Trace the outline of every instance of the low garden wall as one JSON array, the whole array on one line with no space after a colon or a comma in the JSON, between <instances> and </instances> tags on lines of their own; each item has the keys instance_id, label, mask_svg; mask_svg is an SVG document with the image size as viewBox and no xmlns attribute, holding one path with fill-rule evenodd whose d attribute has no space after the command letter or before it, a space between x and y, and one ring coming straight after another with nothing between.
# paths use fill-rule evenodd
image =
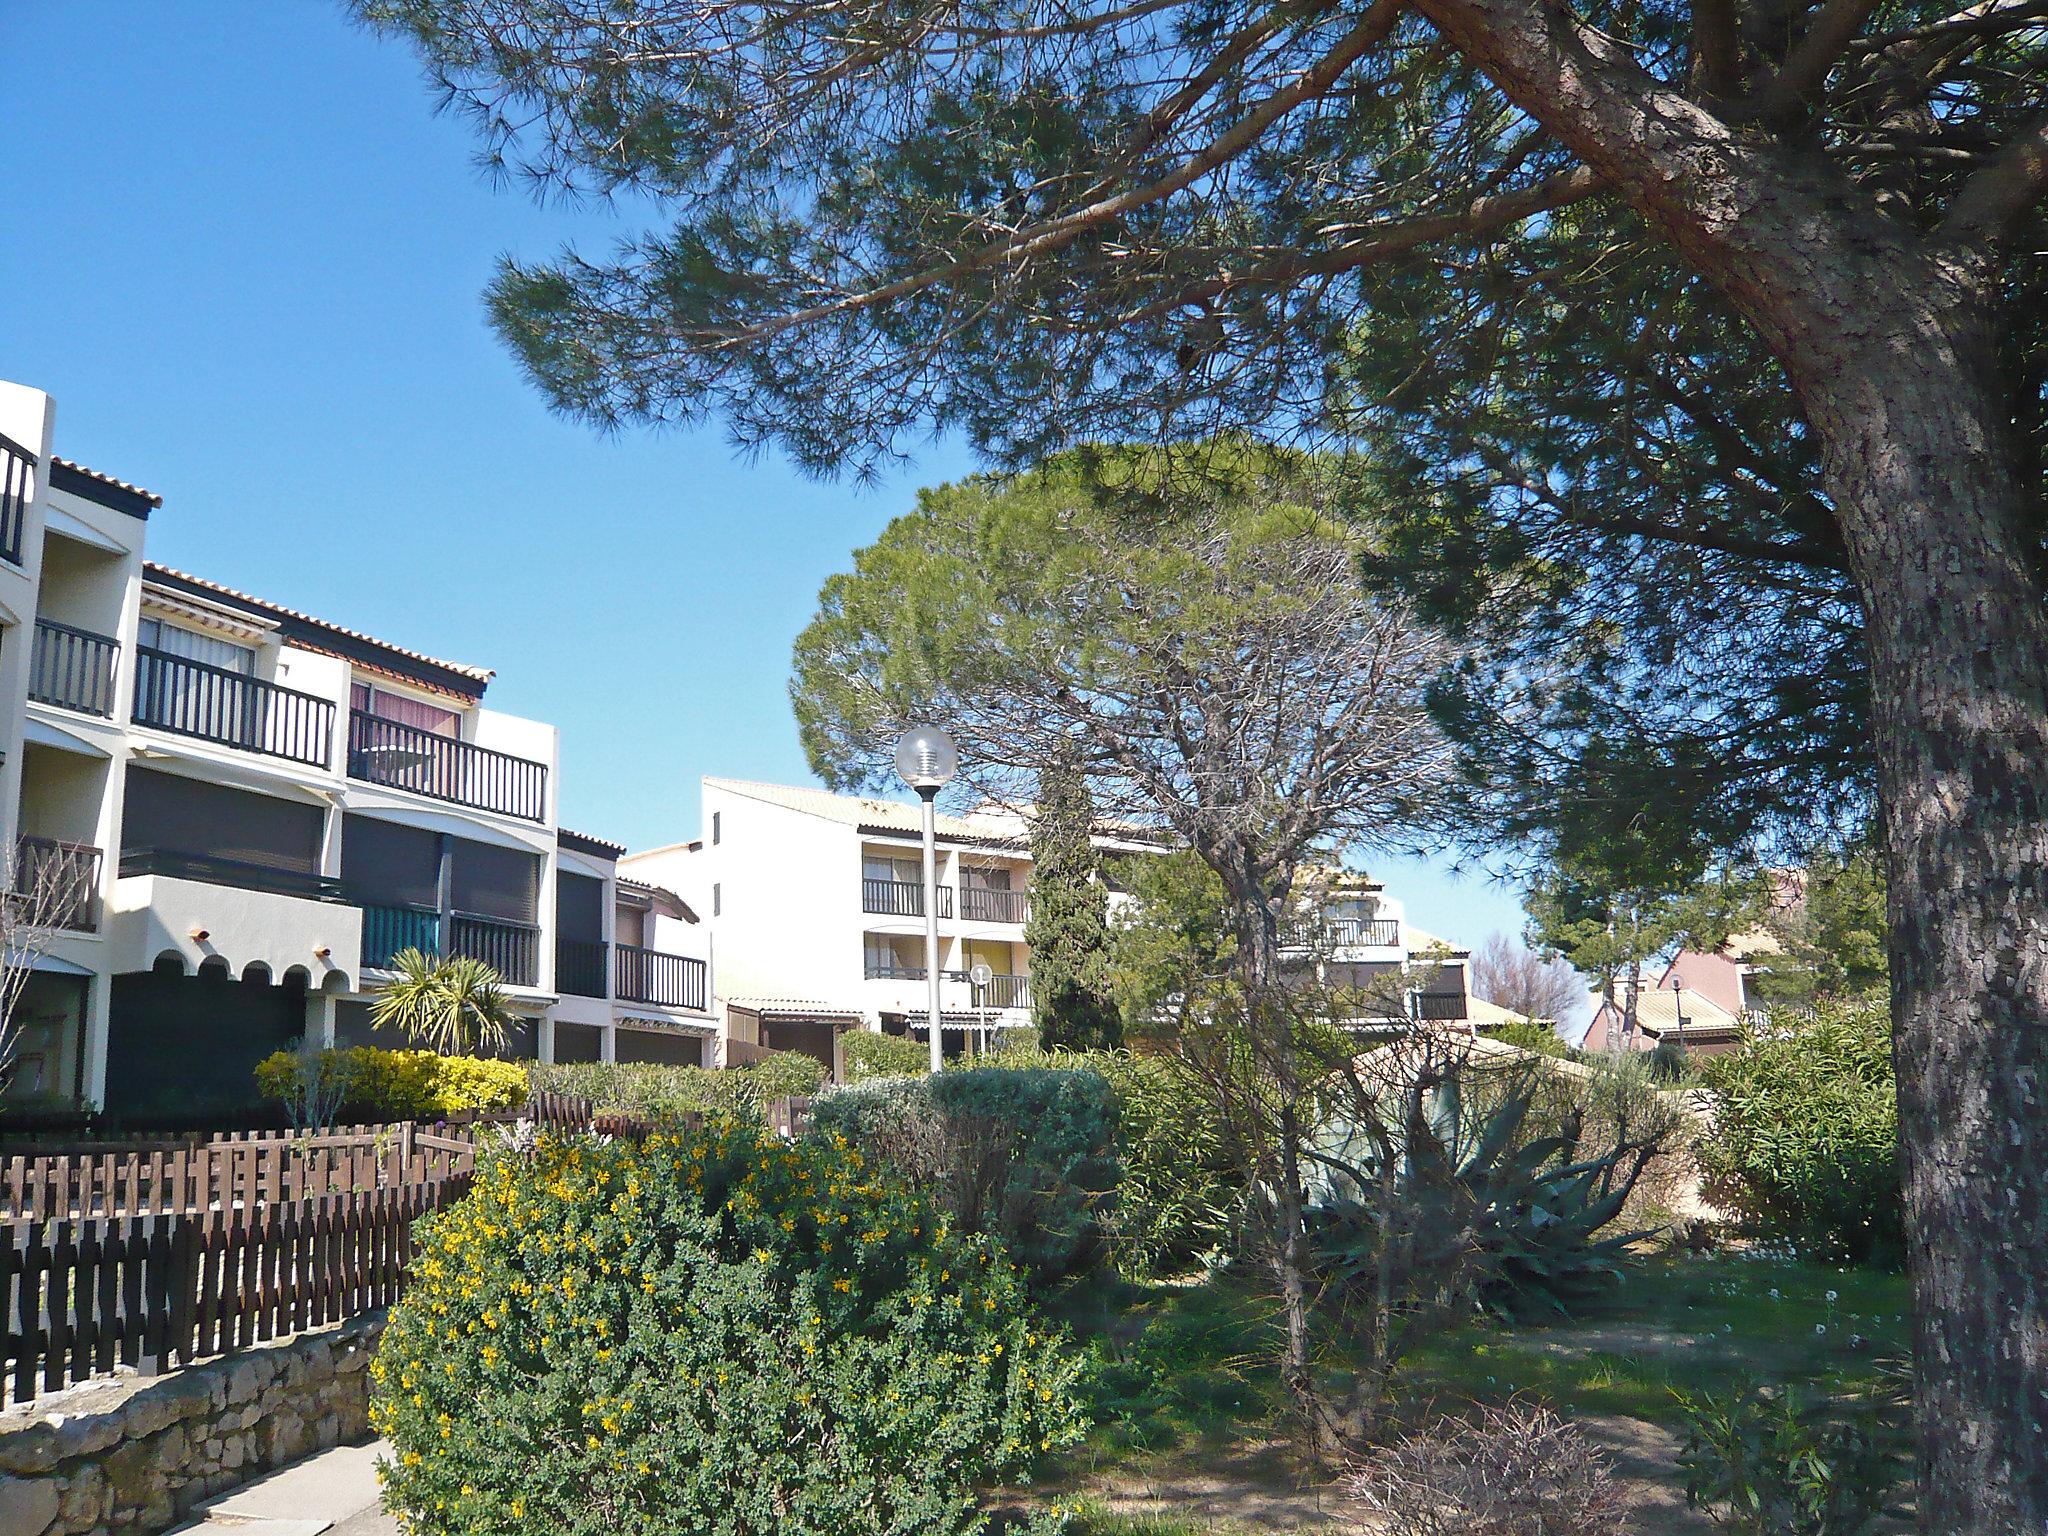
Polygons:
<instances>
[{"instance_id":1,"label":"low garden wall","mask_svg":"<svg viewBox=\"0 0 2048 1536\"><path fill-rule=\"evenodd\" d=\"M163 1531L182 1520L200 1502L319 1449L368 1437L368 1366L384 1324L382 1311L154 1378L127 1377L89 1385L0 1413L0 1532L8 1536L106 1536Z\"/></svg>"}]
</instances>

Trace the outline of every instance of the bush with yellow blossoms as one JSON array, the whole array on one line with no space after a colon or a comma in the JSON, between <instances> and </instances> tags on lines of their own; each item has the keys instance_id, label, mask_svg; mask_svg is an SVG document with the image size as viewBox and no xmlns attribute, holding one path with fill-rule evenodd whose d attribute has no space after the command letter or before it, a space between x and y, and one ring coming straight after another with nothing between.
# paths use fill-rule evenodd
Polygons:
<instances>
[{"instance_id":1,"label":"bush with yellow blossoms","mask_svg":"<svg viewBox=\"0 0 2048 1536\"><path fill-rule=\"evenodd\" d=\"M412 1536L957 1536L985 1529L980 1495L1000 1482L1024 1482L1039 1457L1081 1436L1077 1354L1029 1310L1020 1280L992 1240L960 1234L835 1137L787 1144L747 1126L732 1123L639 1144L582 1139L488 1159L467 1199L420 1223L410 1289L393 1313L373 1367L372 1424L394 1447L385 1471L387 1497ZM1050 1510L1020 1528L1045 1533L1059 1524Z\"/></svg>"}]
</instances>

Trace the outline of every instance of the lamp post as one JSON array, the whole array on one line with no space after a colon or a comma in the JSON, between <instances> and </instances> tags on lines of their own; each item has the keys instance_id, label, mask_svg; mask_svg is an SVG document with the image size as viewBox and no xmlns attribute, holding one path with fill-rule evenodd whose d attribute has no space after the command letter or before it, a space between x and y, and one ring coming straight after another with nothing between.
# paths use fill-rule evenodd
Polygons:
<instances>
[{"instance_id":1,"label":"lamp post","mask_svg":"<svg viewBox=\"0 0 2048 1536\"><path fill-rule=\"evenodd\" d=\"M950 737L933 725L914 726L899 739L894 756L895 766L903 781L918 793L922 802L923 895L926 921L926 962L928 989L928 1027L931 1071L938 1073L943 1067L935 831L935 797L958 769L958 752Z\"/></svg>"}]
</instances>

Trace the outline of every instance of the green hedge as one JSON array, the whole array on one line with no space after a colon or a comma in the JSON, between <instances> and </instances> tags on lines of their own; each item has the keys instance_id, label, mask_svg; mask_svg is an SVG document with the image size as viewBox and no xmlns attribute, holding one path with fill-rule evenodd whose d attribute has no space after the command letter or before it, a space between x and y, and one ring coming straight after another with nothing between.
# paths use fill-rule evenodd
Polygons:
<instances>
[{"instance_id":1,"label":"green hedge","mask_svg":"<svg viewBox=\"0 0 2048 1536\"><path fill-rule=\"evenodd\" d=\"M732 1123L644 1142L544 1141L533 1155L495 1157L467 1200L418 1224L414 1277L372 1363L372 1426L392 1443L384 1496L414 1536L673 1536L690 1531L742 1536L963 1536L986 1528L977 1490L1025 1478L1037 1457L1080 1438L1079 1365L1062 1336L1031 1317L1019 1280L991 1239L962 1233L855 1153L821 1137L792 1146ZM1042 1515L1010 1529L1047 1535L1057 1522Z\"/></svg>"},{"instance_id":2,"label":"green hedge","mask_svg":"<svg viewBox=\"0 0 2048 1536\"><path fill-rule=\"evenodd\" d=\"M1736 1211L1757 1235L1790 1242L1802 1256L1896 1266L1903 1257L1903 1212L1896 1151L1897 1111L1888 1012L1881 999L1823 1005L1812 1022L1795 1022L1781 1013L1747 1034L1739 1051L1703 1061L1700 1074L1715 1100L1715 1126L1700 1148L1711 1196Z\"/></svg>"},{"instance_id":3,"label":"green hedge","mask_svg":"<svg viewBox=\"0 0 2048 1536\"><path fill-rule=\"evenodd\" d=\"M322 1077L343 1082L338 1119L343 1123L429 1119L465 1111L504 1108L522 1103L527 1093L527 1072L521 1063L466 1057L444 1057L428 1051L356 1047L320 1053ZM259 1090L268 1097L288 1102L301 1092L304 1064L298 1052L278 1051L258 1064L254 1075Z\"/></svg>"},{"instance_id":4,"label":"green hedge","mask_svg":"<svg viewBox=\"0 0 2048 1536\"><path fill-rule=\"evenodd\" d=\"M652 1064L529 1064L528 1075L533 1090L560 1093L588 1099L599 1113L627 1115L667 1125L690 1113L731 1113L757 1116L766 1100L815 1094L830 1074L822 1063L800 1052L776 1052L748 1067L723 1070Z\"/></svg>"},{"instance_id":5,"label":"green hedge","mask_svg":"<svg viewBox=\"0 0 2048 1536\"><path fill-rule=\"evenodd\" d=\"M877 1077L908 1076L925 1072L929 1065L929 1052L926 1044L900 1036L892 1036L862 1029L849 1031L841 1037L842 1058L846 1080L851 1083Z\"/></svg>"},{"instance_id":6,"label":"green hedge","mask_svg":"<svg viewBox=\"0 0 2048 1536\"><path fill-rule=\"evenodd\" d=\"M1040 1285L1088 1267L1101 1252L1101 1213L1117 1179L1114 1098L1105 1080L1094 1071L1047 1068L982 1067L951 1070L935 1076L872 1079L825 1095L812 1108L817 1134L842 1137L881 1161L909 1186L927 1192L967 1230L995 1235Z\"/></svg>"}]
</instances>

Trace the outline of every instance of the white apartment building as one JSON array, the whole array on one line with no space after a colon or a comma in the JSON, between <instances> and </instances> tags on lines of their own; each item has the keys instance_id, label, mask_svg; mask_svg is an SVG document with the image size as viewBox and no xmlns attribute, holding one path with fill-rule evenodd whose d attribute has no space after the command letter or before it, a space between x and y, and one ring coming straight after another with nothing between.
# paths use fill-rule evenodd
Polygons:
<instances>
[{"instance_id":1,"label":"white apartment building","mask_svg":"<svg viewBox=\"0 0 2048 1536\"><path fill-rule=\"evenodd\" d=\"M854 1026L923 1037L928 1005L919 805L708 776L702 781L702 838L625 856L619 869L681 892L708 928L728 1033L741 1042L804 1051L832 1062L836 1033ZM1026 828L1014 815L979 814L937 817L942 1025L954 1049L971 1033L981 1038L1030 1020L1029 959L1022 931L1028 911L1031 863ZM985 986L971 979L977 964L989 967Z\"/></svg>"},{"instance_id":2,"label":"white apartment building","mask_svg":"<svg viewBox=\"0 0 2048 1536\"><path fill-rule=\"evenodd\" d=\"M706 776L702 781L702 835L696 840L626 855L619 870L680 892L708 928L729 1032L735 1039L834 1059L837 1034L856 1027L925 1038L927 999L920 807L914 802L833 794L823 790ZM1024 934L1032 882L1028 826L1015 812L986 808L963 816L940 815L936 827L942 1021L948 1051L1030 1021L1030 957ZM1406 999L1414 1017L1467 1018L1466 955L1408 927L1402 906L1374 882L1340 875L1317 890L1324 918L1287 934L1288 958L1320 967L1326 981L1358 983L1392 969L1415 982ZM1161 843L1133 834L1095 839L1107 851L1157 852ZM973 981L977 965L989 967L985 984Z\"/></svg>"},{"instance_id":3,"label":"white apartment building","mask_svg":"<svg viewBox=\"0 0 2048 1536\"><path fill-rule=\"evenodd\" d=\"M134 1122L251 1104L255 1061L305 1035L339 1044L369 1043L369 996L401 948L478 957L498 970L526 1023L514 1051L547 1059L710 1059L715 1028L703 930L675 895L617 878L618 847L558 827L556 727L483 707L491 670L448 662L146 560L146 529L162 498L53 454L53 402L38 390L0 383L0 840L18 893L55 865L74 893L24 988L10 1097L28 1104L98 1106Z\"/></svg>"}]
</instances>

